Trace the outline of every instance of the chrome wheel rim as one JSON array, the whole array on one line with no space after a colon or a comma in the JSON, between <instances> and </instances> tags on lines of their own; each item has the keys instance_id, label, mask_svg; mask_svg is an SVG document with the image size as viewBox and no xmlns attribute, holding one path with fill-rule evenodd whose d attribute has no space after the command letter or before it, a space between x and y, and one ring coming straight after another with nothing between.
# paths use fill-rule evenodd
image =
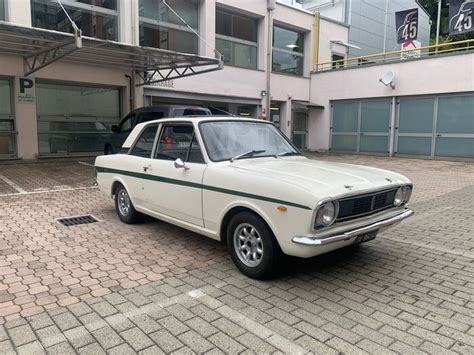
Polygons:
<instances>
[{"instance_id":1,"label":"chrome wheel rim","mask_svg":"<svg viewBox=\"0 0 474 355\"><path fill-rule=\"evenodd\" d=\"M122 216L126 216L129 214L131 205L130 199L128 194L126 190L125 189L121 189L118 194L118 207L119 211Z\"/></svg>"},{"instance_id":2,"label":"chrome wheel rim","mask_svg":"<svg viewBox=\"0 0 474 355\"><path fill-rule=\"evenodd\" d=\"M233 238L234 243L234 249L238 257L246 266L250 267L254 267L258 266L261 262L263 257L263 242L261 237L256 228L251 225L247 223L243 223L238 226L235 230Z\"/></svg>"}]
</instances>

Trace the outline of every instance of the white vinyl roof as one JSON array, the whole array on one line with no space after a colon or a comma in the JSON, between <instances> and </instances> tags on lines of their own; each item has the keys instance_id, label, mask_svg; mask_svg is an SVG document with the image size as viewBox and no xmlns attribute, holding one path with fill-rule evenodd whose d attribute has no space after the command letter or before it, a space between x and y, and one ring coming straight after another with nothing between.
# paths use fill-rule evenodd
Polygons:
<instances>
[{"instance_id":1,"label":"white vinyl roof","mask_svg":"<svg viewBox=\"0 0 474 355\"><path fill-rule=\"evenodd\" d=\"M73 34L23 26L0 21L0 54L21 55L24 59L26 76L44 68L58 60L86 64L110 67L133 71L140 73L145 85L155 82L179 78L222 69L223 65L222 60L149 47L143 47L86 37L80 37L78 46L78 38Z\"/></svg>"}]
</instances>

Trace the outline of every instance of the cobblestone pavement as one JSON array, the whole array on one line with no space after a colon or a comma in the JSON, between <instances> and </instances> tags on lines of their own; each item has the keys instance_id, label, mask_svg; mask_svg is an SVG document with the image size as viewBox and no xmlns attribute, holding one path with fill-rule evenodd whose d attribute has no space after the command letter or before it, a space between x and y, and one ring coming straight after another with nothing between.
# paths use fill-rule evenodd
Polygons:
<instances>
[{"instance_id":1,"label":"cobblestone pavement","mask_svg":"<svg viewBox=\"0 0 474 355\"><path fill-rule=\"evenodd\" d=\"M415 191L412 207L417 211L415 216L357 249L344 250L307 260L285 260L285 272L278 278L264 282L248 279L239 273L228 258L224 245L162 222L150 220L140 225L129 226L119 223L110 200L91 187L94 175L90 167L73 162L0 165L0 207L0 353L135 353L245 352L264 353L380 353L474 353L474 165L465 163L429 161L356 156L310 155L316 158L365 164L402 172L415 182ZM92 212L100 221L89 225L66 227L57 224L55 218Z\"/></svg>"}]
</instances>

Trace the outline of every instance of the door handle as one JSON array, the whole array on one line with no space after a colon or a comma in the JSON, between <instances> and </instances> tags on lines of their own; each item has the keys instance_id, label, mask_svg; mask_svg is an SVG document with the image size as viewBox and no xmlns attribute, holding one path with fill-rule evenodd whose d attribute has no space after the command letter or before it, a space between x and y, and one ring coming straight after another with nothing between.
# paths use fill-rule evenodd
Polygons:
<instances>
[{"instance_id":1,"label":"door handle","mask_svg":"<svg viewBox=\"0 0 474 355\"><path fill-rule=\"evenodd\" d=\"M144 166L143 169L144 172L151 171L153 171L152 166L150 165L146 166Z\"/></svg>"},{"instance_id":2,"label":"door handle","mask_svg":"<svg viewBox=\"0 0 474 355\"><path fill-rule=\"evenodd\" d=\"M436 134L436 137L442 137L442 134Z\"/></svg>"}]
</instances>

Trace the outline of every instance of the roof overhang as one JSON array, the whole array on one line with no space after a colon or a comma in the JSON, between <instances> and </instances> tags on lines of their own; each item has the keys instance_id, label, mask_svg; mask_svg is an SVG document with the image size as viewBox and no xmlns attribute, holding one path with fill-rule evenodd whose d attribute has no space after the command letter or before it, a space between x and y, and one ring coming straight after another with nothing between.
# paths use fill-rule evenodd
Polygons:
<instances>
[{"instance_id":1,"label":"roof overhang","mask_svg":"<svg viewBox=\"0 0 474 355\"><path fill-rule=\"evenodd\" d=\"M23 57L24 63L24 74L27 76L40 70L59 60L63 61L116 68L135 72L139 74L143 82L136 85L145 85L204 73L223 69L223 60L154 48L137 46L87 37L83 37L79 34L72 34L36 28L22 26L0 21L0 54L18 55Z\"/></svg>"},{"instance_id":2,"label":"roof overhang","mask_svg":"<svg viewBox=\"0 0 474 355\"><path fill-rule=\"evenodd\" d=\"M292 102L295 109L306 109L304 110L313 109L322 109L326 108L322 105L317 104L306 101L293 100Z\"/></svg>"}]
</instances>

